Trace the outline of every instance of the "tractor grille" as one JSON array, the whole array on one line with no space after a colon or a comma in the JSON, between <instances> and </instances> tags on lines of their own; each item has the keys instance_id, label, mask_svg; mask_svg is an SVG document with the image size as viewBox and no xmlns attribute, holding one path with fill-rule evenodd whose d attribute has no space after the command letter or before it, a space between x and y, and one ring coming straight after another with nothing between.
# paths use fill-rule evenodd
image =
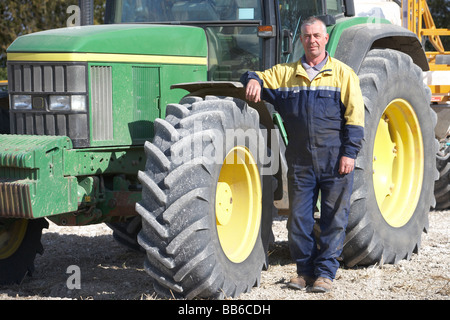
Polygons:
<instances>
[{"instance_id":1,"label":"tractor grille","mask_svg":"<svg viewBox=\"0 0 450 320\"><path fill-rule=\"evenodd\" d=\"M61 93L86 93L86 66L75 64L44 64L10 63L9 78L11 82L9 89L14 92L37 93L52 93L56 92Z\"/></svg>"},{"instance_id":2,"label":"tractor grille","mask_svg":"<svg viewBox=\"0 0 450 320\"><path fill-rule=\"evenodd\" d=\"M91 74L91 96L92 118L92 137L93 141L113 140L113 125L112 102L112 74L110 66L91 66L90 70Z\"/></svg>"},{"instance_id":3,"label":"tractor grille","mask_svg":"<svg viewBox=\"0 0 450 320\"><path fill-rule=\"evenodd\" d=\"M50 96L82 96L88 99L87 84L86 64L72 63L47 63L25 62L8 62L9 93L12 101L14 96L31 96L32 109L11 109L10 117L11 133L16 134L65 136L71 137L74 147L84 147L89 146L89 133L88 108L83 111L61 110L49 110Z\"/></svg>"}]
</instances>

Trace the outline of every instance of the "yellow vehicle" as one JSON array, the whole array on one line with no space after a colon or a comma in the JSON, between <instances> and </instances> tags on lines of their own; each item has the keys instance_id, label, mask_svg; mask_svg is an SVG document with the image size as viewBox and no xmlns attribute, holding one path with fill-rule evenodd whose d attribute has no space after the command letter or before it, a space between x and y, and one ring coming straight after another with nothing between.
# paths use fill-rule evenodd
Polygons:
<instances>
[{"instance_id":1,"label":"yellow vehicle","mask_svg":"<svg viewBox=\"0 0 450 320\"><path fill-rule=\"evenodd\" d=\"M425 0L403 0L403 16L409 18L403 20L403 26L414 32L423 40L427 38L436 51L426 51L430 70L424 73L424 78L432 93L431 101L433 110L436 112L438 121L435 130L437 138L440 144L437 156L437 167L440 175L435 185L436 209L446 209L450 208L450 51L445 49L441 40L441 36L450 36L450 29L437 28L434 22L427 3Z\"/></svg>"}]
</instances>

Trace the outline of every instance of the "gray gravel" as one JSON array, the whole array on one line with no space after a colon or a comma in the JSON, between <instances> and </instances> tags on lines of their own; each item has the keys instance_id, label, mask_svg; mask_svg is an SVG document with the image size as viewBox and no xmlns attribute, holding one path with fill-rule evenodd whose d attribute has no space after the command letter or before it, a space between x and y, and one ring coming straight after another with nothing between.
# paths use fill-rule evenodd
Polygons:
<instances>
[{"instance_id":1,"label":"gray gravel","mask_svg":"<svg viewBox=\"0 0 450 320\"><path fill-rule=\"evenodd\" d=\"M54 299L119 299L123 300L158 299L149 278L143 268L143 255L125 248L113 240L111 230L104 224L81 227L60 227L50 223L49 229L45 230L42 237L45 254L36 258L36 269L32 277L26 277L20 285L0 286L0 300L17 299L49 300ZM383 300L412 299L449 300L450 294L450 211L431 211L430 216L430 226L428 234L423 234L420 254L414 254L410 261L402 261L395 265L377 265L369 267L349 269L339 268L332 292L323 294L307 293L303 291L295 291L287 288L287 283L291 277L295 276L295 266L290 259L287 243L286 217L279 217L273 224L275 243L270 250L270 263L268 271L262 271L260 287L254 289L249 293L243 294L237 299L270 300L307 300L316 299L337 300L360 299ZM78 266L80 271L80 289L69 289L67 284L72 273L67 273L68 268L73 265Z\"/></svg>"}]
</instances>

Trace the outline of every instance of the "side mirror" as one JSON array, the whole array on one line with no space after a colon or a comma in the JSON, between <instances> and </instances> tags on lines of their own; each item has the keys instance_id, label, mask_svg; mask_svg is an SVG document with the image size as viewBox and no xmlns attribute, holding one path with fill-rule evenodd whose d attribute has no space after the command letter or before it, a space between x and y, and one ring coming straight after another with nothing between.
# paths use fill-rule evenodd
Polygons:
<instances>
[{"instance_id":1,"label":"side mirror","mask_svg":"<svg viewBox=\"0 0 450 320\"><path fill-rule=\"evenodd\" d=\"M282 53L284 54L288 54L292 53L293 49L293 36L291 31L284 28L282 36L283 41Z\"/></svg>"},{"instance_id":2,"label":"side mirror","mask_svg":"<svg viewBox=\"0 0 450 320\"><path fill-rule=\"evenodd\" d=\"M344 6L344 15L348 17L353 16L355 16L356 13L355 12L354 0L343 0Z\"/></svg>"}]
</instances>

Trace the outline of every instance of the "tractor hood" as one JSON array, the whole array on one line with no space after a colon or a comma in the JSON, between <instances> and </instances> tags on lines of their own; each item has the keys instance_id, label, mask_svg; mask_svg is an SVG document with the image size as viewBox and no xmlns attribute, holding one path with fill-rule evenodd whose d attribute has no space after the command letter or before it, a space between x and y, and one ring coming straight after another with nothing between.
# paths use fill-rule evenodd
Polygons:
<instances>
[{"instance_id":1,"label":"tractor hood","mask_svg":"<svg viewBox=\"0 0 450 320\"><path fill-rule=\"evenodd\" d=\"M151 55L207 57L207 45L205 32L200 28L185 26L151 25L131 24L113 24L111 25L100 25L64 28L39 32L19 37L11 44L7 51L9 53L28 53L32 52L39 53L103 53Z\"/></svg>"}]
</instances>

